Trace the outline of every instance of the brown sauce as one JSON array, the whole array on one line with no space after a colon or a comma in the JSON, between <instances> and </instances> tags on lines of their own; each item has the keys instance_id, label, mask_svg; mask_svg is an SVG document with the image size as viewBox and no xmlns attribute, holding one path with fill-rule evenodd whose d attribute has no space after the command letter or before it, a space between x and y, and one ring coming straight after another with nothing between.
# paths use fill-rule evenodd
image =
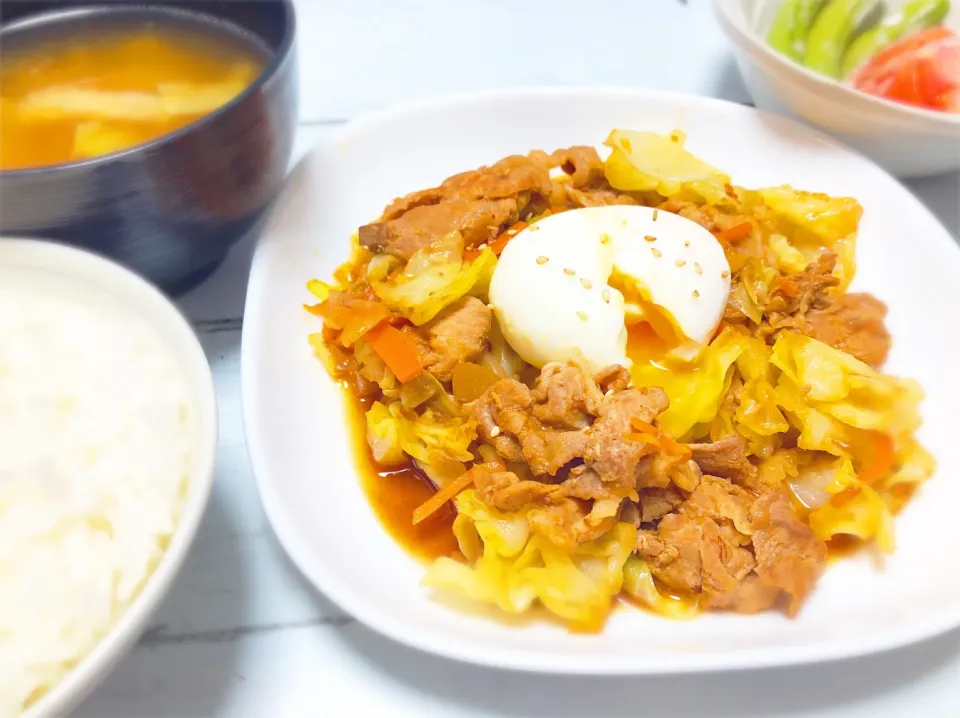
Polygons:
<instances>
[{"instance_id":1,"label":"brown sauce","mask_svg":"<svg viewBox=\"0 0 960 718\"><path fill-rule=\"evenodd\" d=\"M458 544L451 527L457 513L449 503L422 523L414 525L412 519L414 510L436 492L433 484L411 463L405 466L389 468L380 466L374 461L365 438L365 426L363 408L358 401L352 401L350 415L357 467L363 489L378 519L394 540L419 559L430 561L441 556L450 556L458 550Z\"/></svg>"},{"instance_id":2,"label":"brown sauce","mask_svg":"<svg viewBox=\"0 0 960 718\"><path fill-rule=\"evenodd\" d=\"M838 534L826 542L828 554L828 561L831 562L849 557L859 552L866 545L860 538L846 534Z\"/></svg>"}]
</instances>

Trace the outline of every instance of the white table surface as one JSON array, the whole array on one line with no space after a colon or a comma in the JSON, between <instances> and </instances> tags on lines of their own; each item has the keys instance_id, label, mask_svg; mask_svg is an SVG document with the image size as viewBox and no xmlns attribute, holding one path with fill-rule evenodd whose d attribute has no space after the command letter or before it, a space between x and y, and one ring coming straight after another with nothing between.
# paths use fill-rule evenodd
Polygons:
<instances>
[{"instance_id":1,"label":"white table surface","mask_svg":"<svg viewBox=\"0 0 960 718\"><path fill-rule=\"evenodd\" d=\"M241 244L209 280L181 301L196 325L214 371L220 403L221 434L218 475L210 506L187 564L141 641L77 713L90 718L352 716L491 716L705 718L765 716L858 717L960 715L960 633L955 632L909 648L872 657L818 666L685 677L586 679L511 674L452 663L413 651L379 636L354 621L305 583L280 550L259 504L247 457L240 409L239 354L244 294L252 241ZM705 0L299 0L302 120L295 160L351 116L395 102L455 91L537 84L617 84L677 90L744 101L747 97ZM960 176L954 175L909 183L956 236L960 236Z\"/></svg>"}]
</instances>

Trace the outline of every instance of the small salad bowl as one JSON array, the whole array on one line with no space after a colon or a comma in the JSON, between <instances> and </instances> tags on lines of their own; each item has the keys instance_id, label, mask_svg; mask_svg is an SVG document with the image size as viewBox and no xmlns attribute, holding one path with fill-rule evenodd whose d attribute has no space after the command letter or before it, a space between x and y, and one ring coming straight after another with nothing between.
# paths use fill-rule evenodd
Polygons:
<instances>
[{"instance_id":1,"label":"small salad bowl","mask_svg":"<svg viewBox=\"0 0 960 718\"><path fill-rule=\"evenodd\" d=\"M714 9L722 28L734 46L735 60L756 107L796 118L823 129L870 158L896 176L906 178L950 172L960 169L960 113L939 112L890 101L861 92L849 85L809 70L769 46L764 39L778 5L770 0L713 0ZM955 7L942 23L947 27L960 31L960 7Z\"/></svg>"}]
</instances>

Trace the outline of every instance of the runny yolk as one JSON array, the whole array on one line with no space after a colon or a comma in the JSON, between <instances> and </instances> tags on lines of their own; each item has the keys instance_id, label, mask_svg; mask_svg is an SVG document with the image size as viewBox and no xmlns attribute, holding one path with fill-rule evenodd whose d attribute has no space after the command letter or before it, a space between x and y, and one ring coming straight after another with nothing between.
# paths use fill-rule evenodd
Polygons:
<instances>
[{"instance_id":1,"label":"runny yolk","mask_svg":"<svg viewBox=\"0 0 960 718\"><path fill-rule=\"evenodd\" d=\"M689 362L668 355L677 345L664 338L647 321L627 325L627 355L632 361L630 372L634 383L638 386L661 386L672 400L686 393L690 382L703 366L700 360Z\"/></svg>"},{"instance_id":2,"label":"runny yolk","mask_svg":"<svg viewBox=\"0 0 960 718\"><path fill-rule=\"evenodd\" d=\"M672 348L671 343L661 337L647 321L627 325L627 345L626 349L628 357L633 361L634 365L640 365L659 368Z\"/></svg>"}]
</instances>

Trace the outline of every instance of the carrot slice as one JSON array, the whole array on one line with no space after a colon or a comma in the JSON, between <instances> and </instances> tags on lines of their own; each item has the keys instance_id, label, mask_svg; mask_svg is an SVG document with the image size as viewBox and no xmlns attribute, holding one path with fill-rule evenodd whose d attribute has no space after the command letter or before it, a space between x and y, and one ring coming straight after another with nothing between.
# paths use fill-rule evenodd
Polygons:
<instances>
[{"instance_id":1,"label":"carrot slice","mask_svg":"<svg viewBox=\"0 0 960 718\"><path fill-rule=\"evenodd\" d=\"M743 239L750 235L753 225L749 222L744 222L727 229L716 233L717 239L725 243L732 243Z\"/></svg>"},{"instance_id":2,"label":"carrot slice","mask_svg":"<svg viewBox=\"0 0 960 718\"><path fill-rule=\"evenodd\" d=\"M642 440L647 440L648 437L655 437L655 442L663 454L685 461L690 459L692 455L692 451L689 447L674 440L665 434L658 428L649 423L642 420L637 417L631 417L630 422L632 427L637 431L642 432L640 436Z\"/></svg>"},{"instance_id":3,"label":"carrot slice","mask_svg":"<svg viewBox=\"0 0 960 718\"><path fill-rule=\"evenodd\" d=\"M443 488L439 490L413 511L413 525L419 524L438 510L451 500L474 481L475 466L469 470Z\"/></svg>"},{"instance_id":4,"label":"carrot slice","mask_svg":"<svg viewBox=\"0 0 960 718\"><path fill-rule=\"evenodd\" d=\"M871 484L887 475L893 468L895 458L893 438L888 434L880 432L872 432L873 448L873 454L871 458L864 466L859 475L860 480L866 484Z\"/></svg>"},{"instance_id":5,"label":"carrot slice","mask_svg":"<svg viewBox=\"0 0 960 718\"><path fill-rule=\"evenodd\" d=\"M367 332L364 337L368 344L394 374L401 383L406 383L417 377L422 372L417 345L411 338L388 323L382 322Z\"/></svg>"}]
</instances>

